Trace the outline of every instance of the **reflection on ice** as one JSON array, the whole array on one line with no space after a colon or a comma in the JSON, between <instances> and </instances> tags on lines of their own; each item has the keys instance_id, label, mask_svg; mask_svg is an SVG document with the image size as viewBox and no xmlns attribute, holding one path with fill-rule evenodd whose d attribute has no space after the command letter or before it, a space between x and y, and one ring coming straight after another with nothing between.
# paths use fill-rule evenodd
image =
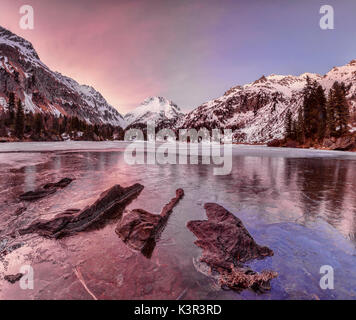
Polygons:
<instances>
[{"instance_id":1,"label":"reflection on ice","mask_svg":"<svg viewBox=\"0 0 356 320\"><path fill-rule=\"evenodd\" d=\"M74 271L78 267L88 287L98 298L125 299L175 299L183 295L187 299L208 299L212 298L245 299L297 298L310 299L342 298L355 299L356 277L355 237L356 233L356 161L355 154L309 150L298 150L243 146L234 146L232 173L226 176L215 176L210 165L128 165L123 158L124 144L116 142L100 143L61 143L5 144L0 146L0 251L5 246L22 244L15 250L1 257L0 274L16 274L22 264L32 264L35 274L35 290L25 291L0 279L0 298L67 298L88 299L92 298L80 283ZM158 212L178 187L185 189L185 197L175 208L150 259L128 248L114 232L118 221L113 219L101 229L82 233L60 240L50 240L34 235L10 237L11 233L29 225L38 218L49 219L69 208L82 208L94 202L102 192L117 183L125 187L139 182L145 187L140 196L126 209L142 208L150 212ZM272 291L261 296L247 290L239 294L217 290L215 281L195 269L192 261L201 255L194 244L195 238L186 227L187 221L206 219L203 205L207 202L215 202L238 215L257 242L267 245L276 253L273 257L251 263L253 270L271 269L279 272L279 277L272 280ZM44 199L26 205L26 210L19 210L24 205L17 200L20 194L67 176L77 178L69 186ZM321 265L332 265L335 270L335 290L322 290L319 285ZM51 152L22 152L26 151L49 151L54 149L61 151ZM1 153L14 150L22 151L17 153Z\"/></svg>"}]
</instances>

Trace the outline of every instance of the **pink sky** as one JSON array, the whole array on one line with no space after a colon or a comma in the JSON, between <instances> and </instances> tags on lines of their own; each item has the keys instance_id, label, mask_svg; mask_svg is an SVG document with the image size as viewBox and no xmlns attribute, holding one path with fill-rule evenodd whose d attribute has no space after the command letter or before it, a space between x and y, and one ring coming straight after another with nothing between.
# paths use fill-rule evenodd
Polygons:
<instances>
[{"instance_id":1,"label":"pink sky","mask_svg":"<svg viewBox=\"0 0 356 320\"><path fill-rule=\"evenodd\" d=\"M209 54L209 44L204 37L199 41L192 33L200 31L199 22L191 19L194 12L201 12L200 19L214 23L217 13L212 16L209 11L200 10L199 5L185 2L169 5L170 1L161 2L155 7L155 1L55 1L33 0L27 1L1 0L0 24L4 27L32 42L42 61L52 69L73 78L82 84L92 85L114 106L124 113L141 103L147 96L162 95L172 100L186 84L186 79L198 72L202 59ZM19 7L24 4L29 4L34 8L35 30L22 30L19 26ZM171 96L165 95L170 92L177 91ZM202 88L203 81L197 85ZM188 105L180 107L194 108ZM184 63L184 69L179 68Z\"/></svg>"},{"instance_id":2,"label":"pink sky","mask_svg":"<svg viewBox=\"0 0 356 320\"><path fill-rule=\"evenodd\" d=\"M123 114L137 106L147 97L159 95L172 100L185 111L192 109L207 101L218 97L233 86L254 81L263 75L276 74L300 74L305 72L326 73L334 66L345 64L355 58L356 42L352 40L356 33L356 0L328 0L335 10L335 30L323 31L319 26L321 0L313 1L255 0L93 0L0 0L0 25L32 42L42 61L51 69L73 78L82 84L92 85L115 107ZM35 30L20 30L19 25L19 8L25 4L33 6L35 15Z\"/></svg>"}]
</instances>

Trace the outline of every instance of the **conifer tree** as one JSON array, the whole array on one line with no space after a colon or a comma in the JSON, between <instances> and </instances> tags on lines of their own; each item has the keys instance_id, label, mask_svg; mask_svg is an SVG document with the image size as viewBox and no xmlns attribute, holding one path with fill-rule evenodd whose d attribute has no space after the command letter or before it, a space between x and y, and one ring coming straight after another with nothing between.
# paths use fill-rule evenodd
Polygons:
<instances>
[{"instance_id":1,"label":"conifer tree","mask_svg":"<svg viewBox=\"0 0 356 320\"><path fill-rule=\"evenodd\" d=\"M8 109L9 113L9 118L8 125L12 125L14 123L15 117L15 96L13 92L10 92L9 95Z\"/></svg>"},{"instance_id":2,"label":"conifer tree","mask_svg":"<svg viewBox=\"0 0 356 320\"><path fill-rule=\"evenodd\" d=\"M94 128L93 130L96 135L99 136L99 128L97 124L96 125L95 123Z\"/></svg>"},{"instance_id":3,"label":"conifer tree","mask_svg":"<svg viewBox=\"0 0 356 320\"><path fill-rule=\"evenodd\" d=\"M54 116L53 118L52 125L52 132L55 134L59 134L59 120L58 118Z\"/></svg>"},{"instance_id":4,"label":"conifer tree","mask_svg":"<svg viewBox=\"0 0 356 320\"><path fill-rule=\"evenodd\" d=\"M318 116L317 118L318 122L316 123L317 131L317 136L319 140L321 140L325 137L326 133L327 119L326 102L327 102L325 95L325 92L321 85L318 85L318 86L315 93L315 101L317 106L317 110Z\"/></svg>"},{"instance_id":5,"label":"conifer tree","mask_svg":"<svg viewBox=\"0 0 356 320\"><path fill-rule=\"evenodd\" d=\"M84 137L89 140L92 140L93 138L93 126L89 124L86 127L85 131L84 132Z\"/></svg>"},{"instance_id":6,"label":"conifer tree","mask_svg":"<svg viewBox=\"0 0 356 320\"><path fill-rule=\"evenodd\" d=\"M286 114L285 123L285 137L288 138L292 138L292 114L290 110L288 109Z\"/></svg>"},{"instance_id":7,"label":"conifer tree","mask_svg":"<svg viewBox=\"0 0 356 320\"><path fill-rule=\"evenodd\" d=\"M43 123L42 114L40 113L36 113L34 121L34 130L35 134L40 135L41 135L43 128Z\"/></svg>"},{"instance_id":8,"label":"conifer tree","mask_svg":"<svg viewBox=\"0 0 356 320\"><path fill-rule=\"evenodd\" d=\"M62 134L66 132L67 124L67 118L68 117L65 116L61 117L60 122L60 132L58 133Z\"/></svg>"},{"instance_id":9,"label":"conifer tree","mask_svg":"<svg viewBox=\"0 0 356 320\"><path fill-rule=\"evenodd\" d=\"M304 122L305 136L308 138L312 136L313 132L315 117L315 102L313 93L315 90L315 83L311 81L311 80L308 76L306 80L306 85L303 90L303 116Z\"/></svg>"},{"instance_id":10,"label":"conifer tree","mask_svg":"<svg viewBox=\"0 0 356 320\"><path fill-rule=\"evenodd\" d=\"M305 141L305 132L304 123L305 123L303 115L303 110L301 107L298 114L298 118L296 126L296 138L299 143L304 143Z\"/></svg>"},{"instance_id":11,"label":"conifer tree","mask_svg":"<svg viewBox=\"0 0 356 320\"><path fill-rule=\"evenodd\" d=\"M29 133L33 131L34 123L34 116L32 112L28 112L30 113L25 114L25 127L24 131L25 133Z\"/></svg>"},{"instance_id":12,"label":"conifer tree","mask_svg":"<svg viewBox=\"0 0 356 320\"><path fill-rule=\"evenodd\" d=\"M324 90L321 85L318 84L317 81L313 81L307 76L307 83L303 91L303 111L304 129L304 133L306 138L317 139L315 138L321 139L325 136L327 112L326 111L326 100Z\"/></svg>"},{"instance_id":13,"label":"conifer tree","mask_svg":"<svg viewBox=\"0 0 356 320\"><path fill-rule=\"evenodd\" d=\"M347 93L347 91L346 87L344 83L340 83L336 91L336 108L337 120L338 134L341 135L345 134L348 130L348 124L350 116L349 112L349 108L346 97Z\"/></svg>"},{"instance_id":14,"label":"conifer tree","mask_svg":"<svg viewBox=\"0 0 356 320\"><path fill-rule=\"evenodd\" d=\"M4 114L0 114L0 137L5 137L7 136L7 132L5 119Z\"/></svg>"},{"instance_id":15,"label":"conifer tree","mask_svg":"<svg viewBox=\"0 0 356 320\"><path fill-rule=\"evenodd\" d=\"M336 136L336 114L335 105L336 107L335 89L334 91L335 83L333 87L329 91L329 93L327 103L327 132L326 136L332 137Z\"/></svg>"},{"instance_id":16,"label":"conifer tree","mask_svg":"<svg viewBox=\"0 0 356 320\"><path fill-rule=\"evenodd\" d=\"M296 140L297 140L297 136L298 122L295 120L292 121L292 126L291 139Z\"/></svg>"},{"instance_id":17,"label":"conifer tree","mask_svg":"<svg viewBox=\"0 0 356 320\"><path fill-rule=\"evenodd\" d=\"M18 101L17 108L15 126L15 132L16 136L20 139L22 139L24 135L24 119L25 117L23 108L21 100L19 99Z\"/></svg>"},{"instance_id":18,"label":"conifer tree","mask_svg":"<svg viewBox=\"0 0 356 320\"><path fill-rule=\"evenodd\" d=\"M348 132L348 125L350 118L349 106L347 101L346 96L350 87L342 83L335 82L329 92L327 104L327 131L329 136L340 136Z\"/></svg>"}]
</instances>

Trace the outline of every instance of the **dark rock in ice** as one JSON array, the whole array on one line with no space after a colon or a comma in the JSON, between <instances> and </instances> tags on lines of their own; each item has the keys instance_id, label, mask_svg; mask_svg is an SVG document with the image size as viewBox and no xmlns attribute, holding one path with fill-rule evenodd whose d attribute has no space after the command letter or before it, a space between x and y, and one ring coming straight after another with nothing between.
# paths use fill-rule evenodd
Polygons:
<instances>
[{"instance_id":1,"label":"dark rock in ice","mask_svg":"<svg viewBox=\"0 0 356 320\"><path fill-rule=\"evenodd\" d=\"M40 199L45 197L56 192L58 190L54 189L51 189L47 190L42 190L30 191L20 195L20 200L25 201L32 201Z\"/></svg>"},{"instance_id":2,"label":"dark rock in ice","mask_svg":"<svg viewBox=\"0 0 356 320\"><path fill-rule=\"evenodd\" d=\"M120 211L120 215L124 209L133 199L137 197L144 187L139 184L135 184L129 187L124 188L119 185L116 185L104 192L94 204L82 210L74 209L70 209L58 215L51 220L47 221L40 220L35 222L28 227L19 231L20 234L36 233L49 238L59 238L65 236L72 235L79 232L98 225L109 216Z\"/></svg>"},{"instance_id":3,"label":"dark rock in ice","mask_svg":"<svg viewBox=\"0 0 356 320\"><path fill-rule=\"evenodd\" d=\"M214 203L207 203L204 207L209 220L199 221L192 221L188 222L187 226L195 235L199 239L194 243L203 249L203 252L200 261L206 263L212 270L220 274L220 283L236 290L251 288L257 291L264 291L270 289L270 280L276 277L278 273L271 271L263 271L259 273L244 267L244 263L250 260L257 259L262 259L268 256L273 256L273 251L267 247L258 245L244 226L241 220L221 206Z\"/></svg>"},{"instance_id":4,"label":"dark rock in ice","mask_svg":"<svg viewBox=\"0 0 356 320\"><path fill-rule=\"evenodd\" d=\"M13 284L20 280L21 279L23 275L22 273L19 273L15 275L7 275L4 277L4 281L5 280Z\"/></svg>"},{"instance_id":5,"label":"dark rock in ice","mask_svg":"<svg viewBox=\"0 0 356 320\"><path fill-rule=\"evenodd\" d=\"M205 249L201 260L207 263L212 264L216 267L229 268L230 264L237 262L242 263L254 259L273 255L273 251L267 247L262 247L257 244L244 226L241 220L221 206L214 203L206 203L205 207L208 220L200 221L192 221L188 222L187 227L200 239L195 242L199 247Z\"/></svg>"},{"instance_id":6,"label":"dark rock in ice","mask_svg":"<svg viewBox=\"0 0 356 320\"><path fill-rule=\"evenodd\" d=\"M176 189L176 196L167 204L163 208L159 215L150 213L142 209L135 209L131 211L121 219L115 231L118 236L131 248L139 251L148 258L150 258L155 247L156 243L165 227L174 207L184 195L184 191L181 189Z\"/></svg>"},{"instance_id":7,"label":"dark rock in ice","mask_svg":"<svg viewBox=\"0 0 356 320\"><path fill-rule=\"evenodd\" d=\"M81 211L80 209L68 209L66 210L62 213L60 214L65 215L72 215L77 213Z\"/></svg>"},{"instance_id":8,"label":"dark rock in ice","mask_svg":"<svg viewBox=\"0 0 356 320\"><path fill-rule=\"evenodd\" d=\"M62 179L56 183L49 183L43 186L43 189L62 188L64 188L70 184L73 180L74 179L68 178L64 178Z\"/></svg>"},{"instance_id":9,"label":"dark rock in ice","mask_svg":"<svg viewBox=\"0 0 356 320\"><path fill-rule=\"evenodd\" d=\"M62 179L56 183L49 183L44 185L41 189L24 193L19 196L20 200L25 201L32 201L40 199L45 197L56 192L58 188L63 188L69 185L74 179L68 178L64 178Z\"/></svg>"}]
</instances>

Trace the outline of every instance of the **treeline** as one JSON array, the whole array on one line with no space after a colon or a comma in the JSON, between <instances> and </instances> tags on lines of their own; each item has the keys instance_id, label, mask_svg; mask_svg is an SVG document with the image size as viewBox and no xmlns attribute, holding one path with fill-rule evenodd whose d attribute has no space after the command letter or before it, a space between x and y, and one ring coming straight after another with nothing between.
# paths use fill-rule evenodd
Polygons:
<instances>
[{"instance_id":1,"label":"treeline","mask_svg":"<svg viewBox=\"0 0 356 320\"><path fill-rule=\"evenodd\" d=\"M8 109L4 112L0 113L0 137L12 140L50 141L59 141L68 139L77 140L90 140L94 141L113 140L113 139L120 140L124 139L124 132L122 128L106 124L90 124L76 117L69 117L61 115L57 117L53 115L45 113L25 113L23 105L20 99L16 101L14 93L9 93Z\"/></svg>"},{"instance_id":2,"label":"treeline","mask_svg":"<svg viewBox=\"0 0 356 320\"><path fill-rule=\"evenodd\" d=\"M327 97L324 88L316 81L312 81L308 76L306 85L303 91L303 104L299 111L298 117L294 120L290 110L287 111L285 123L285 138L297 141L300 144L304 144L306 140L321 141L325 138L338 137L345 135L348 131L348 125L350 118L349 106L346 97L352 85L347 86L343 83L335 82L329 91Z\"/></svg>"}]
</instances>

